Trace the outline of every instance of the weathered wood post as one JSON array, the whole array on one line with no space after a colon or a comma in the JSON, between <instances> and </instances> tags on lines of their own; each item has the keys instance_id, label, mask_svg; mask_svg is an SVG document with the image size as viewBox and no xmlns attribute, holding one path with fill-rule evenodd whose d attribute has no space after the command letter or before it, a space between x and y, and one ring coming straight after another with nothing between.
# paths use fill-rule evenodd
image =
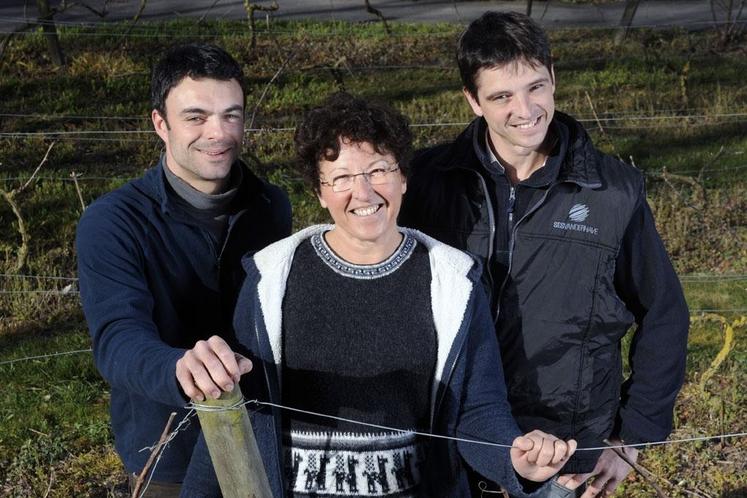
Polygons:
<instances>
[{"instance_id":1,"label":"weathered wood post","mask_svg":"<svg viewBox=\"0 0 747 498\"><path fill-rule=\"evenodd\" d=\"M216 409L197 409L198 415L220 486L224 498L272 498L272 494L246 408L241 403L243 397L237 384L233 391L224 393L218 400L209 399L199 404Z\"/></svg>"}]
</instances>

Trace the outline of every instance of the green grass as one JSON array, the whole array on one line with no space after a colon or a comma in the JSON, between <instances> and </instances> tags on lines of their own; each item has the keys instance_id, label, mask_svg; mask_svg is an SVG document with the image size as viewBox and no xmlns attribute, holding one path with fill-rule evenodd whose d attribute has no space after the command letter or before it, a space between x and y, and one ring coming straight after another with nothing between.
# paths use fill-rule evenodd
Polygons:
<instances>
[{"instance_id":1,"label":"green grass","mask_svg":"<svg viewBox=\"0 0 747 498\"><path fill-rule=\"evenodd\" d=\"M41 33L14 36L0 64L1 113L34 116L0 116L2 133L62 132L84 134L59 136L37 180L16 198L31 237L25 275L68 277L75 275L74 229L82 207L69 173L79 173L83 200L86 204L143 172L157 160L161 146L149 122L148 85L150 67L166 47L177 42L200 40L222 44L243 64L247 78L247 117L257 110L253 126L263 130L246 135L254 169L288 191L293 202L295 229L328 219L293 167L292 131L275 129L295 126L304 111L338 89L389 102L417 124L440 123L445 126L414 127L417 147L452 139L473 116L462 95L453 57L454 44L462 25L389 23L393 33L389 36L380 23L288 22L258 23L257 50L251 50L245 22L180 20L138 24L124 40L125 23L61 29L61 41L69 62L65 70L51 67ZM724 343L723 325L699 318L704 310L713 310L731 323L747 311L747 117L723 115L747 113L744 38L724 46L714 31L635 30L623 47L613 47L609 30L565 29L551 32L557 73L557 108L581 118L599 147L635 164L647 173L648 196L659 229L682 280L694 320L690 336L687 381L678 403L673 438L747 430L747 328L735 327L736 346L701 389L699 384ZM0 365L0 375L5 387L0 397L0 496L79 496L122 496L123 472L112 447L108 415L108 386L97 374L89 352ZM35 292L63 289L70 281L2 276L0 282L0 361L91 347L76 294ZM646 451L641 462L665 481L661 485L673 496L747 496L747 441L739 439L667 446ZM47 151L50 137L0 137L0 188L9 191L23 184ZM20 238L15 216L6 202L0 198L0 273L13 274ZM634 477L617 496L640 498L652 496L651 487ZM290 55L292 59L269 88L267 84Z\"/></svg>"}]
</instances>

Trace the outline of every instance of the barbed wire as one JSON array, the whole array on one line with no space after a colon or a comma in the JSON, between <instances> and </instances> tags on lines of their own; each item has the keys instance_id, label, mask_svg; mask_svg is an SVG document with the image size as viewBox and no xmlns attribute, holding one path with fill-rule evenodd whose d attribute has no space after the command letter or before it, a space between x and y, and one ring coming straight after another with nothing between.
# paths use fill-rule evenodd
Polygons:
<instances>
[{"instance_id":1,"label":"barbed wire","mask_svg":"<svg viewBox=\"0 0 747 498\"><path fill-rule=\"evenodd\" d=\"M695 107L691 108L663 109L652 109L650 113L642 115L639 109L598 112L599 118L605 120L623 120L630 116L635 119L675 118L684 116L688 117L701 115L710 116L707 112L710 108L706 107ZM7 112L0 113L0 117L31 118L45 120L64 120L68 119L73 120L79 119L84 120L141 120L150 122L151 118L147 115L137 116L88 115L74 115L43 113L14 113ZM576 113L575 116L579 119L589 120L596 119L593 115L588 115L584 113ZM739 113L728 113L729 115L734 114L740 116L747 116L747 112L741 112Z\"/></svg>"},{"instance_id":2,"label":"barbed wire","mask_svg":"<svg viewBox=\"0 0 747 498\"><path fill-rule=\"evenodd\" d=\"M0 361L0 366L9 365L17 363L22 362L40 359L45 359L82 353L92 352L92 348L87 348L89 349L84 349L52 353L48 354L25 357L2 361Z\"/></svg>"},{"instance_id":3,"label":"barbed wire","mask_svg":"<svg viewBox=\"0 0 747 498\"><path fill-rule=\"evenodd\" d=\"M10 278L29 279L38 279L53 280L76 281L80 280L76 277L68 277L60 276L44 275L22 274L18 274L0 273L0 277Z\"/></svg>"},{"instance_id":4,"label":"barbed wire","mask_svg":"<svg viewBox=\"0 0 747 498\"><path fill-rule=\"evenodd\" d=\"M130 181L138 177L133 176L129 177L111 176L78 176L75 180L69 176L61 177L63 176L51 176L47 175L45 176L35 176L34 180L70 182L99 181ZM28 177L0 177L0 181L24 181L28 180Z\"/></svg>"},{"instance_id":5,"label":"barbed wire","mask_svg":"<svg viewBox=\"0 0 747 498\"><path fill-rule=\"evenodd\" d=\"M28 294L41 294L78 296L81 292L73 290L55 289L28 289L26 290L0 290L0 295Z\"/></svg>"},{"instance_id":6,"label":"barbed wire","mask_svg":"<svg viewBox=\"0 0 747 498\"><path fill-rule=\"evenodd\" d=\"M161 27L138 26L128 31L100 33L104 36L120 36L124 35L132 37L149 36L179 37L190 36L208 36L247 35L248 29L223 30L219 33L191 34L182 34L178 27L165 29ZM126 20L98 21L67 21L59 19L45 20L34 18L4 17L0 18L2 24L15 24L22 23L33 26L50 26L70 28L89 28L112 27ZM733 19L731 20L709 20L632 24L628 29L633 30L699 27L714 27L747 24L747 19ZM382 25L380 32L365 32L367 37L457 36L461 30L457 26L466 26L468 22L452 22L456 27L451 30L396 32L387 33ZM543 28L549 31L574 31L579 30L612 31L619 29L619 24L603 24L586 23L560 26L549 24ZM322 38L344 36L353 33L361 35L360 30L346 29L327 29L323 31L302 31L305 36ZM299 30L285 29L257 29L254 34L265 36L298 35ZM372 18L359 21L348 21L351 26L369 25L376 26L380 24L378 20ZM337 19L306 20L307 23L323 24ZM6 34L36 34L28 31L0 31ZM401 25L420 24L416 21L406 21L399 23L392 23L393 26ZM245 18L237 18L232 20L240 24ZM79 35L84 33L76 32L71 34Z\"/></svg>"}]
</instances>

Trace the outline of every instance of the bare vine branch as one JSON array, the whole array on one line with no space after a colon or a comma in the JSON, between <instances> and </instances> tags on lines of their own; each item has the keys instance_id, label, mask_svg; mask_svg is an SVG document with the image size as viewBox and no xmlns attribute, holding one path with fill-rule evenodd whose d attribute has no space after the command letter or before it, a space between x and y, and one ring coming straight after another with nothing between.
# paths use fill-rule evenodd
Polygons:
<instances>
[{"instance_id":1,"label":"bare vine branch","mask_svg":"<svg viewBox=\"0 0 747 498\"><path fill-rule=\"evenodd\" d=\"M20 272L25 265L28 256L29 248L30 235L27 229L16 197L23 192L31 183L34 179L36 175L47 160L51 150L56 142L52 142L48 148L42 160L27 181L21 187L7 191L0 189L0 194L10 206L17 220L18 226L18 230L21 236L21 243L18 249L16 263L14 268L15 272Z\"/></svg>"},{"instance_id":2,"label":"bare vine branch","mask_svg":"<svg viewBox=\"0 0 747 498\"><path fill-rule=\"evenodd\" d=\"M76 191L81 205L82 211L85 211L86 207L78 180L78 178L82 175L78 174L76 174L73 170L70 175L73 180Z\"/></svg>"},{"instance_id":3,"label":"bare vine branch","mask_svg":"<svg viewBox=\"0 0 747 498\"><path fill-rule=\"evenodd\" d=\"M387 34L391 34L391 31L385 18L381 11L375 8L370 4L370 0L364 0L365 5L367 12L377 16L382 22L387 33Z\"/></svg>"},{"instance_id":4,"label":"bare vine branch","mask_svg":"<svg viewBox=\"0 0 747 498\"><path fill-rule=\"evenodd\" d=\"M146 463L141 472L138 476L136 482L132 495L132 498L138 498L146 476L156 458L163 450L169 435L171 426L176 415L176 412L172 412L169 417L158 442L153 448Z\"/></svg>"},{"instance_id":5,"label":"bare vine branch","mask_svg":"<svg viewBox=\"0 0 747 498\"><path fill-rule=\"evenodd\" d=\"M141 0L139 8L122 37L122 41L126 40L130 34L132 30L139 20L141 15L143 12L147 4L147 0Z\"/></svg>"}]
</instances>

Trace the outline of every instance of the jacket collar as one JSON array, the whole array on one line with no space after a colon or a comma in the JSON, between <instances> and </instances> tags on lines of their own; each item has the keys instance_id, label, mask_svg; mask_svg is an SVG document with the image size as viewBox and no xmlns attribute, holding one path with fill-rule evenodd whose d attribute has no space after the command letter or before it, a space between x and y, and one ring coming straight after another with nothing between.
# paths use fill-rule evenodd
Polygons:
<instances>
[{"instance_id":1,"label":"jacket collar","mask_svg":"<svg viewBox=\"0 0 747 498\"><path fill-rule=\"evenodd\" d=\"M402 231L412 236L428 250L431 273L431 305L437 337L438 348L431 395L431 413L433 417L437 390L446 369L447 359L460 331L471 318L467 314L474 290L479 287L480 270L474 260L465 253L440 242L416 230L400 227ZM263 249L250 258L243 260L247 275L254 275L261 313L257 313L263 320L278 378L278 385L281 385L282 345L282 304L288 278L296 248L310 236L333 229L334 225L315 225L302 230Z\"/></svg>"},{"instance_id":2,"label":"jacket collar","mask_svg":"<svg viewBox=\"0 0 747 498\"><path fill-rule=\"evenodd\" d=\"M168 192L167 181L164 170L165 166L165 155L162 154L156 166L147 170L143 177L146 188L146 194L155 200L164 214L170 214L182 219L182 221L191 221L190 217L184 216L181 210ZM241 182L231 204L229 212L233 215L247 208L249 204L259 197L266 202L271 202L264 193L263 182L240 160L233 166L243 168Z\"/></svg>"},{"instance_id":3,"label":"jacket collar","mask_svg":"<svg viewBox=\"0 0 747 498\"><path fill-rule=\"evenodd\" d=\"M563 182L571 182L587 188L600 188L602 184L598 168L599 154L594 147L590 138L581 124L569 115L556 110L552 124L557 127L565 127L568 131L567 136L563 133L558 134L564 142L559 144L560 151L565 150L565 157L562 158L556 181ZM435 167L446 170L462 167L474 169L479 166L488 171L498 171L503 175L503 168L496 163L492 164L490 158L486 153L484 136L487 125L483 117L478 117L471 122L455 141L442 162Z\"/></svg>"}]
</instances>

